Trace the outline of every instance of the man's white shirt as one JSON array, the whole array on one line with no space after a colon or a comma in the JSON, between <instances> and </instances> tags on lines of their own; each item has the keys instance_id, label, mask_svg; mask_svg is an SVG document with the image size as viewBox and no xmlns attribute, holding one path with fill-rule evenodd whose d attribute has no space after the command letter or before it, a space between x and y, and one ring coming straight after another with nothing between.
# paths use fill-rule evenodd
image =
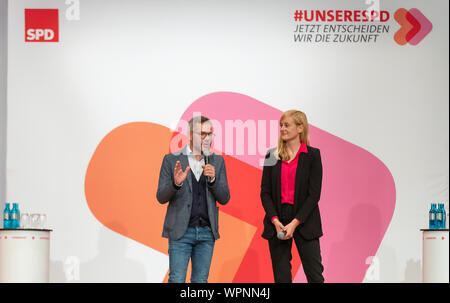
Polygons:
<instances>
[{"instance_id":1,"label":"man's white shirt","mask_svg":"<svg viewBox=\"0 0 450 303\"><path fill-rule=\"evenodd\" d=\"M200 160L197 160L194 154L190 148L189 144L187 144L187 155L189 163L190 169L193 173L197 181L199 181L202 174L203 174L203 170L202 165L205 165L205 160L204 155L201 155L201 156ZM210 183L214 182L215 178L215 176L210 182ZM182 186L184 182L180 183L182 184L176 186L182 187L180 186Z\"/></svg>"}]
</instances>

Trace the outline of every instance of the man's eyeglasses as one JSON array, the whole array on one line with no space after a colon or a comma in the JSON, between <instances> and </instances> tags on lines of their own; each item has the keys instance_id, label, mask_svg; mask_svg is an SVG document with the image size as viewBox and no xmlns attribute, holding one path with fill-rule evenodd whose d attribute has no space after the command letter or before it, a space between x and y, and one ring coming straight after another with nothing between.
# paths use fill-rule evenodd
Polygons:
<instances>
[{"instance_id":1,"label":"man's eyeglasses","mask_svg":"<svg viewBox=\"0 0 450 303\"><path fill-rule=\"evenodd\" d=\"M195 134L200 135L202 139L206 139L204 138L208 137L212 139L214 137L214 133L212 132L194 132Z\"/></svg>"}]
</instances>

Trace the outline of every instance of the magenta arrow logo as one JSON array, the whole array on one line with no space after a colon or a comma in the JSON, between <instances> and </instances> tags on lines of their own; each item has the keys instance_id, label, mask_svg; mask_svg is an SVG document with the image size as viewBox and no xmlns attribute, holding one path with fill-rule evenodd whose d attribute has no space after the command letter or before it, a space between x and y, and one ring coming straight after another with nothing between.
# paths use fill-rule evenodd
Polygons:
<instances>
[{"instance_id":1,"label":"magenta arrow logo","mask_svg":"<svg viewBox=\"0 0 450 303\"><path fill-rule=\"evenodd\" d=\"M420 43L431 31L433 27L432 23L417 9L415 8L408 10L401 8L395 12L394 17L397 22L401 25L401 28L396 32L394 36L394 40L400 45L404 45L407 43L414 46Z\"/></svg>"}]
</instances>

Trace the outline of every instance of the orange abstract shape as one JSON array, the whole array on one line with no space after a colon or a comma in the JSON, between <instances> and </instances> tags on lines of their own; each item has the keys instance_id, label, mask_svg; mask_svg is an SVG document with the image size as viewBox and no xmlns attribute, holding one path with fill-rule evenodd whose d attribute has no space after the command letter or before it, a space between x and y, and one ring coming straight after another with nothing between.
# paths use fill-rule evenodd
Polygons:
<instances>
[{"instance_id":1,"label":"orange abstract shape","mask_svg":"<svg viewBox=\"0 0 450 303\"><path fill-rule=\"evenodd\" d=\"M91 211L98 220L109 229L161 252L168 252L168 243L161 236L165 213L165 208L157 203L155 195L157 187L161 162L154 159L162 159L167 152L171 135L170 129L153 123L137 122L123 125L113 130L103 138L93 155L87 169L85 181L85 192L87 203Z\"/></svg>"},{"instance_id":2,"label":"orange abstract shape","mask_svg":"<svg viewBox=\"0 0 450 303\"><path fill-rule=\"evenodd\" d=\"M98 146L93 155L87 169L85 181L85 192L87 203L92 213L105 227L167 255L168 251L168 240L162 237L162 229L167 205L160 205L156 199L156 194L160 169L163 157L168 153L168 146L179 150L186 141L182 138L176 137L172 141L173 133L167 128L156 124L144 122L127 123L118 127L105 136ZM221 211L219 217L221 238L216 243L210 273L210 282L231 282L239 268L250 244L255 235L256 227ZM226 209L231 204L238 203L238 197L222 208Z\"/></svg>"},{"instance_id":3,"label":"orange abstract shape","mask_svg":"<svg viewBox=\"0 0 450 303\"><path fill-rule=\"evenodd\" d=\"M404 45L408 42L407 35L411 30L413 26L408 20L407 16L408 12L405 8L400 8L395 12L394 17L397 22L401 25L401 27L394 35L394 40L400 45Z\"/></svg>"}]
</instances>

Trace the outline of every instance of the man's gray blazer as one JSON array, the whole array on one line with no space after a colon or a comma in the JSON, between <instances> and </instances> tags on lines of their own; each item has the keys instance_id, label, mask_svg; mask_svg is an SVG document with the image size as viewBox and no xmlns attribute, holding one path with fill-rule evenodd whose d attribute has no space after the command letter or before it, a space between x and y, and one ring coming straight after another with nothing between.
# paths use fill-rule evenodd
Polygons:
<instances>
[{"instance_id":1,"label":"man's gray blazer","mask_svg":"<svg viewBox=\"0 0 450 303\"><path fill-rule=\"evenodd\" d=\"M169 202L164 223L162 236L174 240L179 240L185 233L188 227L191 214L193 196L192 191L192 179L190 170L181 187L177 189L174 183L174 170L176 162L180 160L183 172L189 164L186 147L178 153L168 154L164 157L160 172L158 187L156 196L159 203L164 204ZM220 237L218 230L218 219L219 207L216 206L216 201L223 205L228 203L230 196L224 160L221 155L211 154L209 157L209 163L215 167L215 179L213 183L206 185L206 191L208 214L212 231L216 240Z\"/></svg>"}]
</instances>

